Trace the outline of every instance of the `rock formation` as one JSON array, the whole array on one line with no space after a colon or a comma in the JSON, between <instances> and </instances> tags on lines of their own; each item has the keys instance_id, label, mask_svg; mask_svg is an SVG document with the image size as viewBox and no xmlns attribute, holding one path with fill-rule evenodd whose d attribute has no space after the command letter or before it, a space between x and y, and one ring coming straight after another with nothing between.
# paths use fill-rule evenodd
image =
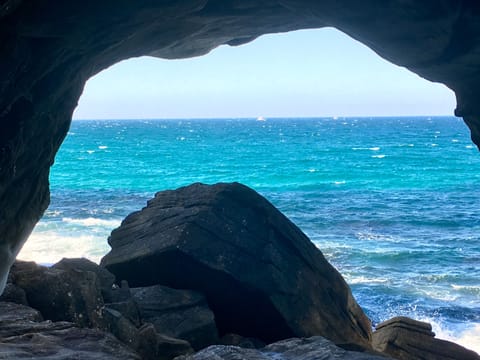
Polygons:
<instances>
[{"instance_id":1,"label":"rock formation","mask_svg":"<svg viewBox=\"0 0 480 360\"><path fill-rule=\"evenodd\" d=\"M251 189L239 183L207 185L197 183L177 190L159 192L142 211L130 214L108 239L112 249L102 260L102 264L120 280L127 280L132 287L160 284L175 288L193 289L205 294L221 335L232 332L270 342L294 336L322 335L337 343L354 343L369 348L371 324L352 296L349 288L342 277L327 261L311 241L291 222L264 198Z\"/></svg>"},{"instance_id":2,"label":"rock formation","mask_svg":"<svg viewBox=\"0 0 480 360\"><path fill-rule=\"evenodd\" d=\"M419 359L430 360L454 360L458 359L467 360L480 360L480 356L476 353L454 343L440 339L436 339L430 324L403 317L395 317L376 326L376 330L373 335L373 345L374 349L382 353L387 354L396 359L403 360L415 360Z\"/></svg>"},{"instance_id":3,"label":"rock formation","mask_svg":"<svg viewBox=\"0 0 480 360\"><path fill-rule=\"evenodd\" d=\"M153 324L158 332L176 338L183 339L189 342L195 350L198 350L219 342L218 333L215 322L214 315L208 306L206 299L202 294L188 290L177 290L162 286L157 285L148 287L131 289L134 301L138 304L142 319L147 322Z\"/></svg>"},{"instance_id":4,"label":"rock formation","mask_svg":"<svg viewBox=\"0 0 480 360\"><path fill-rule=\"evenodd\" d=\"M110 334L97 330L76 327L73 323L44 321L39 312L27 306L5 302L0 302L0 359L34 359L38 358L49 359L59 359L112 360L116 359L141 360L140 356L123 344Z\"/></svg>"},{"instance_id":5,"label":"rock formation","mask_svg":"<svg viewBox=\"0 0 480 360\"><path fill-rule=\"evenodd\" d=\"M218 360L274 360L278 359L287 360L304 360L308 359L315 360L386 360L390 359L380 355L345 350L338 347L328 340L321 337L310 337L312 338L300 339L297 338L280 341L269 345L261 349L248 349L235 346L211 346L195 354L177 357L175 360L209 360L213 359Z\"/></svg>"},{"instance_id":6,"label":"rock formation","mask_svg":"<svg viewBox=\"0 0 480 360\"><path fill-rule=\"evenodd\" d=\"M154 1L149 0L121 1L0 0L0 290L3 290L8 270L22 246L49 203L49 169L56 153L68 130L72 114L86 81L96 73L121 60L135 56L148 55L171 59L202 55L222 44L236 45L251 41L262 34L310 28L333 26L362 42L386 59L432 81L442 82L455 91L457 102L456 114L463 117L472 132L473 142L480 145L480 104L477 93L480 81L480 20L480 5L474 0L431 0L415 1L393 0L378 1L334 0L270 0L264 1L216 0Z\"/></svg>"}]
</instances>

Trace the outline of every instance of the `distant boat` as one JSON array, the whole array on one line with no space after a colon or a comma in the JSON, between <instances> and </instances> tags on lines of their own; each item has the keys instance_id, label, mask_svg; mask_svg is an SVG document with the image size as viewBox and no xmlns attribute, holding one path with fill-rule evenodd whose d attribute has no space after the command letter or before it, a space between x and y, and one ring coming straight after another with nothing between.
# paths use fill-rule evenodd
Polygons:
<instances>
[{"instance_id":1,"label":"distant boat","mask_svg":"<svg viewBox=\"0 0 480 360\"><path fill-rule=\"evenodd\" d=\"M258 116L256 120L259 121L266 121L265 117L261 116L259 116L259 118Z\"/></svg>"}]
</instances>

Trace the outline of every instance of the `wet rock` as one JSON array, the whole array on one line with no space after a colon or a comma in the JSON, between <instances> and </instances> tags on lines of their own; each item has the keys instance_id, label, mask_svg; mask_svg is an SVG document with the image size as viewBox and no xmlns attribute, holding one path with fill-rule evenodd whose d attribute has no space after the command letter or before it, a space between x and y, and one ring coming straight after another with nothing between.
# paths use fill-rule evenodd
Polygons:
<instances>
[{"instance_id":1,"label":"wet rock","mask_svg":"<svg viewBox=\"0 0 480 360\"><path fill-rule=\"evenodd\" d=\"M403 317L396 317L377 325L376 330L373 334L372 344L374 349L378 351L389 355L396 359L403 360L416 360L420 359L429 360L480 360L480 356L476 353L461 346L451 342L435 338L430 324Z\"/></svg>"},{"instance_id":2,"label":"wet rock","mask_svg":"<svg viewBox=\"0 0 480 360\"><path fill-rule=\"evenodd\" d=\"M145 321L153 324L158 332L169 336L186 340L197 350L218 342L218 334L213 313L209 308L204 296L197 292L186 290L176 290L163 286L157 285L149 287L131 289L133 298L138 305L140 310L142 319Z\"/></svg>"},{"instance_id":3,"label":"wet rock","mask_svg":"<svg viewBox=\"0 0 480 360\"><path fill-rule=\"evenodd\" d=\"M386 357L367 353L348 351L336 346L325 338L315 337L301 339L297 338L289 339L274 343L262 349L247 349L236 346L223 346L221 345L211 346L193 355L177 357L175 360L210 360L214 359L219 360L275 360L279 359L286 360L343 360L386 360Z\"/></svg>"},{"instance_id":4,"label":"wet rock","mask_svg":"<svg viewBox=\"0 0 480 360\"><path fill-rule=\"evenodd\" d=\"M220 335L235 333L269 342L296 336L322 335L338 343L352 343L365 347L369 346L371 333L369 321L354 299L348 286L342 277L326 260L318 249L299 229L264 198L244 185L234 183L212 185L195 184L172 191L158 192L143 210L129 215L108 239L113 250L102 259L102 264L119 279L127 280L132 287L160 284L174 288L191 289L204 293L213 312Z\"/></svg>"},{"instance_id":5,"label":"wet rock","mask_svg":"<svg viewBox=\"0 0 480 360\"><path fill-rule=\"evenodd\" d=\"M74 269L65 269L65 270L40 266L33 263L25 263L17 262L12 271L12 282L25 291L29 305L34 308L40 311L45 319L56 321L68 321L73 322L81 326L89 327L99 325L99 312L104 304L98 279L95 273L90 271L82 271Z\"/></svg>"},{"instance_id":6,"label":"wet rock","mask_svg":"<svg viewBox=\"0 0 480 360\"><path fill-rule=\"evenodd\" d=\"M22 305L4 302L0 302L0 359L39 359L64 360L71 359L94 360L110 360L117 359L140 360L140 356L120 342L110 334L97 330L76 327L73 323L44 321L38 311Z\"/></svg>"}]
</instances>

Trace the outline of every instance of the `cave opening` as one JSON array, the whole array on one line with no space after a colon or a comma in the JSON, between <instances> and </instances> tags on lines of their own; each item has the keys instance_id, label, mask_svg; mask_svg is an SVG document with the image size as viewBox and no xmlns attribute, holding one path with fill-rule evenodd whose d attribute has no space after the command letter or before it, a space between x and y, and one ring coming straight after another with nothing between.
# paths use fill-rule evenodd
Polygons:
<instances>
[{"instance_id":1,"label":"cave opening","mask_svg":"<svg viewBox=\"0 0 480 360\"><path fill-rule=\"evenodd\" d=\"M203 102L194 102L194 95L207 91L190 82L192 73L182 83L178 72L169 78L165 91L157 93L148 80L162 82L152 73L139 81L151 92L144 92L148 104L134 104L110 115L110 123L93 119L107 117L106 112L128 103L138 89L117 83L112 88L119 87L127 96L113 99L100 89L93 93L106 107L94 114L78 109L76 116L90 118L90 122L74 121L65 144L57 156L51 179L52 205L19 256L48 263L49 250L45 248L46 239L52 248L70 247L71 252L59 252L57 256L80 254L98 260L107 249L95 249L100 238L104 245L109 232L128 213L143 206L153 192L194 182L242 181L238 174L249 174L245 182L266 195L314 240L350 283L360 304L368 298L367 313L378 321L383 319L373 310L386 300L377 294L388 294L389 308L402 314L426 316L435 310L438 316L434 319L441 330L445 320L456 321L462 316L475 327L479 322L475 308L451 298L470 290L469 301L479 302L474 274L452 285L453 278L436 279L434 271L417 280L418 272L397 281L394 276L415 263L428 267L432 265L423 255L434 256L436 245L428 241L440 226L455 237L473 236L470 253L464 257L458 249L452 261L473 262L479 249L473 245L475 228L466 236L462 224L477 220L472 199L465 203L459 202L439 219L433 201L439 201L439 207L448 206L462 195L451 189L464 177L461 187L469 194L479 176L466 171L478 163L464 126L459 120L437 119L431 115L440 115L453 108L454 98L442 85L435 89L436 96L448 94L435 110L424 113L414 107L425 97L381 71L365 77L374 60L391 67L369 50L370 60L358 71L359 58L343 54L341 59L332 60L334 50L327 49L322 56L305 55L309 46L299 49L289 48L290 52L250 55L248 60L254 67L259 58L271 55L291 61L285 54L296 54L299 62L292 66L308 76L303 88L298 84L299 73L289 68L271 73L281 76L261 81L261 74L253 74L245 63L214 70L226 72L208 84L211 88ZM242 122L236 118L247 118L257 133L274 136L279 147L267 152L252 143L252 134L242 133ZM324 170L321 157L294 151L303 135L314 138L309 145L323 155L345 148L350 154L339 153L329 160L330 168ZM403 142L396 145L389 140L397 133L386 123L381 124L367 117L394 115L408 128ZM202 125L194 117L219 118L210 121L212 129L224 120L234 130L234 137L219 130L211 135L200 134ZM241 77L249 77L254 82L238 95L218 85L226 82L237 88ZM320 71L307 72L307 64L321 66L324 61L336 62L339 68L315 77ZM365 109L364 88L386 88L400 91L390 95L385 91L366 94L374 101ZM454 146L456 152L451 155L451 167L435 157L448 146ZM401 233L405 222L422 229L421 239L412 245L408 244L419 232ZM297 130L304 122L291 120L297 117L318 118L312 127L302 133ZM367 145L358 139L365 134L366 126L379 133ZM259 163L259 170L250 171L237 160L242 157ZM340 83L338 73L343 69L352 78L357 74L353 84ZM439 166L445 173L458 174L442 182L436 182ZM331 108L333 101L318 101L335 91L341 100ZM160 144L147 140L152 128L162 136ZM327 146L324 140L341 133L342 142ZM392 276L387 279L369 274L389 268ZM221 147L223 142L236 143L242 151L236 152ZM188 65L189 60L173 60L182 62L189 67L206 76L202 65ZM124 118L142 117L133 134L129 128L133 124ZM412 74L416 82L415 89L432 85ZM249 112L225 113L240 103L239 109L254 109ZM428 131L420 135L413 122L420 122ZM399 153L407 154L408 161L397 166ZM146 67L164 60L140 59ZM117 150L122 156L114 161L107 157ZM341 173L332 170L340 163L346 164ZM422 284L440 283L422 292ZM419 156L430 159L419 169ZM290 165L285 161L289 156L280 147L291 150ZM90 96L88 84L80 104ZM421 115L411 123L405 119L409 115ZM299 184L297 177L311 176L305 183ZM374 260L373 265L359 260L366 256ZM210 111L221 106L224 112L216 115ZM394 105L400 109L396 114L387 113ZM191 90L189 101L184 101L186 88ZM257 104L244 102L245 98L260 100ZM236 75L232 80L224 81L228 73ZM284 113L275 113L271 107L282 108ZM288 167L293 163L302 164L302 168ZM397 67L400 76L407 76L405 71ZM451 127L452 131L443 133L443 126ZM137 138L132 150L128 141ZM449 286L458 291L442 292ZM162 103L174 104L170 111ZM266 117L266 122L256 121L257 117ZM452 240L447 237L441 239L445 244ZM72 242L67 246L64 240L69 237ZM113 67L111 77L118 79ZM415 182L410 189L404 183ZM200 165L208 175L197 170ZM264 82L276 84L266 88ZM104 72L98 78L111 76ZM119 142L113 145L111 135ZM380 178L371 178L376 171ZM273 93L276 97L261 97ZM209 145L209 138L217 141ZM409 288L405 296L399 294ZM136 66L123 63L124 67Z\"/></svg>"}]
</instances>

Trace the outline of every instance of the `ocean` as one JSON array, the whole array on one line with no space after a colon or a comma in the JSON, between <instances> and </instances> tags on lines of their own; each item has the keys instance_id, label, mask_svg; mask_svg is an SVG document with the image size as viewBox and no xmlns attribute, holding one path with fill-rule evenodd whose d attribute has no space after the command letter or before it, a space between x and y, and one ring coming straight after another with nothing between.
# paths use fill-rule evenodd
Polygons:
<instances>
[{"instance_id":1,"label":"ocean","mask_svg":"<svg viewBox=\"0 0 480 360\"><path fill-rule=\"evenodd\" d=\"M304 231L345 278L357 300L374 324L397 315L403 315L432 323L437 337L452 340L479 352L480 348L480 161L480 154L470 140L468 129L461 120L453 117L415 117L340 118L236 119L132 120L74 121L51 171L51 204L18 258L50 264L64 257L86 257L97 262L109 249L107 239L111 231L131 212L141 209L156 191L176 188L195 182L209 183L238 181L252 187L267 198Z\"/></svg>"}]
</instances>

